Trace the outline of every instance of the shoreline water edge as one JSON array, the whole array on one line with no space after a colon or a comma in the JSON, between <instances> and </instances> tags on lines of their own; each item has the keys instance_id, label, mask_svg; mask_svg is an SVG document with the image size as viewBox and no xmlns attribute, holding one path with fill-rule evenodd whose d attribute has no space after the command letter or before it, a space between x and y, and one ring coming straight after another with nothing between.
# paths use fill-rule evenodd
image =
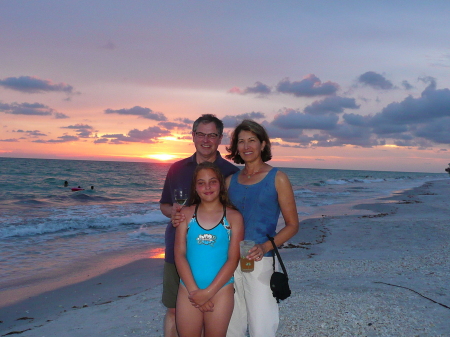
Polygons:
<instances>
[{"instance_id":1,"label":"shoreline water edge","mask_svg":"<svg viewBox=\"0 0 450 337\"><path fill-rule=\"evenodd\" d=\"M277 336L450 336L450 311L449 256L450 228L448 221L450 214L450 179L430 181L418 187L373 200L364 200L352 205L352 209L336 206L320 217L302 219L299 233L280 250L289 274L292 296L280 304L280 325ZM141 251L134 251L134 258L117 268L108 271L92 270L96 276L83 275L87 270L72 270L72 275L80 274L84 280L51 290L0 308L0 336L19 334L24 337L41 336L163 336L163 319L165 310L160 300L162 285L162 259L151 259ZM3 298L14 295L11 289L0 294ZM26 286L16 291L26 291Z\"/></svg>"}]
</instances>

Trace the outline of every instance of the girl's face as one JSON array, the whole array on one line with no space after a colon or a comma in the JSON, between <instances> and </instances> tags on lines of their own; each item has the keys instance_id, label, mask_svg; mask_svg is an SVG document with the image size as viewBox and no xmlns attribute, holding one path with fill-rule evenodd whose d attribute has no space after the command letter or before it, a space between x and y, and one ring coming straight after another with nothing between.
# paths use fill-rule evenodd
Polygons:
<instances>
[{"instance_id":1,"label":"girl's face","mask_svg":"<svg viewBox=\"0 0 450 337\"><path fill-rule=\"evenodd\" d=\"M242 130L238 136L238 141L237 148L240 155L244 162L251 161L256 159L261 156L261 152L262 152L265 146L265 141L261 142L258 138L254 133L250 131Z\"/></svg>"},{"instance_id":2,"label":"girl's face","mask_svg":"<svg viewBox=\"0 0 450 337\"><path fill-rule=\"evenodd\" d=\"M216 174L213 170L209 169L203 169L198 172L196 179L196 191L202 201L212 201L219 197L220 189L220 182Z\"/></svg>"}]
</instances>

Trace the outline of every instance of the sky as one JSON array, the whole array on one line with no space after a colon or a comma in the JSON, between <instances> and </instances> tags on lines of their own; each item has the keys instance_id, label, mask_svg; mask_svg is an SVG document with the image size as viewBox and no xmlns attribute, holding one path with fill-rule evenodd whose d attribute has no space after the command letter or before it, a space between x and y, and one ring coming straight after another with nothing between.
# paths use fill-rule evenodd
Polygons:
<instances>
[{"instance_id":1,"label":"sky","mask_svg":"<svg viewBox=\"0 0 450 337\"><path fill-rule=\"evenodd\" d=\"M220 151L224 156L232 129L243 119L250 118L265 126L271 139L274 166L291 167L419 172L443 172L450 161L450 5L448 0L410 1L324 1L233 1L127 1L1 0L0 8L0 157L76 159L127 161L172 161L189 156L195 151L191 135L192 122L202 114L211 113L222 119L226 127Z\"/></svg>"}]
</instances>

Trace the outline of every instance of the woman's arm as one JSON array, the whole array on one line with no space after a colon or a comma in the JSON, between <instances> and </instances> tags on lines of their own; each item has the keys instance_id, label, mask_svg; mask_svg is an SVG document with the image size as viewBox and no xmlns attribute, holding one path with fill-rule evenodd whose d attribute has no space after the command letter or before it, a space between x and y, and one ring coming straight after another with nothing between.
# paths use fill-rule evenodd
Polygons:
<instances>
[{"instance_id":1,"label":"woman's arm","mask_svg":"<svg viewBox=\"0 0 450 337\"><path fill-rule=\"evenodd\" d=\"M275 185L277 190L278 196L278 201L280 205L281 211L283 217L285 222L285 226L280 230L274 238L275 244L278 246L289 240L291 238L297 233L299 229L299 225L298 216L293 189L288 177L284 172L278 171L276 177ZM271 242L269 241L267 242L271 249L273 248Z\"/></svg>"},{"instance_id":2,"label":"woman's arm","mask_svg":"<svg viewBox=\"0 0 450 337\"><path fill-rule=\"evenodd\" d=\"M237 267L240 256L240 252L239 243L244 239L244 225L242 215L236 210L227 208L227 219L231 226L231 236L227 260L216 276L211 284L207 288L194 291L190 295L191 302L199 304L210 299L229 281Z\"/></svg>"},{"instance_id":3,"label":"woman's arm","mask_svg":"<svg viewBox=\"0 0 450 337\"><path fill-rule=\"evenodd\" d=\"M285 223L285 226L275 235L274 239L276 246L279 246L294 236L299 231L299 226L298 215L292 186L286 174L280 171L278 171L275 178L275 185L278 196L278 200ZM262 244L255 245L255 248L250 250L248 257L250 259L260 260L264 254L273 249L272 243L268 240Z\"/></svg>"}]
</instances>

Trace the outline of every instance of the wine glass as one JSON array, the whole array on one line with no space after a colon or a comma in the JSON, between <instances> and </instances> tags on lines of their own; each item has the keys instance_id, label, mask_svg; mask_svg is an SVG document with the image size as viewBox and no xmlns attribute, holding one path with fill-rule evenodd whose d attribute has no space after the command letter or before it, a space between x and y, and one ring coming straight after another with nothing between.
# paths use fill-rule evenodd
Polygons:
<instances>
[{"instance_id":1,"label":"wine glass","mask_svg":"<svg viewBox=\"0 0 450 337\"><path fill-rule=\"evenodd\" d=\"M176 203L177 203L182 206L183 206L186 204L188 197L187 189L185 188L176 188L178 189L174 189L174 196Z\"/></svg>"}]
</instances>

